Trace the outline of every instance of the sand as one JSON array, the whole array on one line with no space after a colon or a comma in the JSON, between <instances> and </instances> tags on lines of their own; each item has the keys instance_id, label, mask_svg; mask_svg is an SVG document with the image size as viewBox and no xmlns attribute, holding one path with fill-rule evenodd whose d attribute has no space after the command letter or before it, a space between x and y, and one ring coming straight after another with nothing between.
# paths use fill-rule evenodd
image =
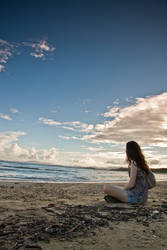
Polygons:
<instances>
[{"instance_id":1,"label":"sand","mask_svg":"<svg viewBox=\"0 0 167 250\"><path fill-rule=\"evenodd\" d=\"M87 184L81 183L71 184L27 183L10 183L0 182L0 250L19 249L34 249L53 250L57 249L82 250L95 250L108 249L119 250L150 249L167 250L167 182L158 183L156 187L149 191L149 198L147 203L143 206L136 206L128 204L118 203L108 203L104 201L103 184Z\"/></svg>"}]
</instances>

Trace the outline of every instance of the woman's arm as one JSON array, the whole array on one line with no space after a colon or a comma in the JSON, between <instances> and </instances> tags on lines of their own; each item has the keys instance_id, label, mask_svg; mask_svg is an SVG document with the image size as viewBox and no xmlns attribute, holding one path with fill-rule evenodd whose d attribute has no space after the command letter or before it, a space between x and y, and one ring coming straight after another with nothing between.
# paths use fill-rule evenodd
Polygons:
<instances>
[{"instance_id":1,"label":"woman's arm","mask_svg":"<svg viewBox=\"0 0 167 250\"><path fill-rule=\"evenodd\" d=\"M132 162L130 166L131 169L130 174L130 179L128 183L124 188L126 190L132 189L134 187L136 180L137 171L137 167L135 163Z\"/></svg>"}]
</instances>

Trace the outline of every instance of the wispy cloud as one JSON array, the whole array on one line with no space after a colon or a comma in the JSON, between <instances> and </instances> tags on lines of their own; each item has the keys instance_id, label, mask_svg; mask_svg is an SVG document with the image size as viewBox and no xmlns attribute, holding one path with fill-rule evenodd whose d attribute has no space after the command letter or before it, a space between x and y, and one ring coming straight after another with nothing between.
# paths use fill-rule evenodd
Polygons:
<instances>
[{"instance_id":1,"label":"wispy cloud","mask_svg":"<svg viewBox=\"0 0 167 250\"><path fill-rule=\"evenodd\" d=\"M4 71L5 67L4 65L0 64L0 72Z\"/></svg>"},{"instance_id":2,"label":"wispy cloud","mask_svg":"<svg viewBox=\"0 0 167 250\"><path fill-rule=\"evenodd\" d=\"M45 58L51 55L51 54L55 49L55 47L49 44L47 40L41 40L30 42L19 42L21 43L10 42L0 39L0 72L1 72L5 71L6 65L10 57L11 57L19 53L20 55L23 51L23 48L26 47L30 47L31 49L30 55L36 58L43 59L47 59Z\"/></svg>"},{"instance_id":3,"label":"wispy cloud","mask_svg":"<svg viewBox=\"0 0 167 250\"><path fill-rule=\"evenodd\" d=\"M0 118L3 119L8 120L12 120L12 118L10 116L0 113Z\"/></svg>"},{"instance_id":4,"label":"wispy cloud","mask_svg":"<svg viewBox=\"0 0 167 250\"><path fill-rule=\"evenodd\" d=\"M108 150L105 149L105 148L98 146L94 147L90 146L92 147L82 147L85 149L91 152L95 153L108 152L110 151Z\"/></svg>"},{"instance_id":5,"label":"wispy cloud","mask_svg":"<svg viewBox=\"0 0 167 250\"><path fill-rule=\"evenodd\" d=\"M131 103L135 100L134 99L131 95L130 97L126 98L126 102Z\"/></svg>"},{"instance_id":6,"label":"wispy cloud","mask_svg":"<svg viewBox=\"0 0 167 250\"><path fill-rule=\"evenodd\" d=\"M59 139L60 138L64 140L70 140L72 138L68 136L59 135Z\"/></svg>"},{"instance_id":7,"label":"wispy cloud","mask_svg":"<svg viewBox=\"0 0 167 250\"><path fill-rule=\"evenodd\" d=\"M15 108L10 108L10 111L14 114L19 113L19 110Z\"/></svg>"},{"instance_id":8,"label":"wispy cloud","mask_svg":"<svg viewBox=\"0 0 167 250\"><path fill-rule=\"evenodd\" d=\"M52 110L51 113L57 113L57 110Z\"/></svg>"},{"instance_id":9,"label":"wispy cloud","mask_svg":"<svg viewBox=\"0 0 167 250\"><path fill-rule=\"evenodd\" d=\"M54 121L53 119L49 119L41 117L37 119L39 120L39 121L46 125L57 126L59 126L63 124L60 122Z\"/></svg>"},{"instance_id":10,"label":"wispy cloud","mask_svg":"<svg viewBox=\"0 0 167 250\"><path fill-rule=\"evenodd\" d=\"M88 133L92 131L94 127L94 125L80 122L81 121L75 121L63 122L55 121L55 120L41 117L37 119L45 125L58 126L64 129L69 130L70 130L78 132Z\"/></svg>"},{"instance_id":11,"label":"wispy cloud","mask_svg":"<svg viewBox=\"0 0 167 250\"><path fill-rule=\"evenodd\" d=\"M26 46L31 47L33 51L33 52L30 53L30 55L36 58L40 58L45 59L49 54L55 50L55 49L56 48L51 45L45 40L38 40L40 41L30 42L23 42L23 45Z\"/></svg>"},{"instance_id":12,"label":"wispy cloud","mask_svg":"<svg viewBox=\"0 0 167 250\"><path fill-rule=\"evenodd\" d=\"M87 113L85 114L92 112L89 106L90 106L91 101L92 100L87 98L83 100L80 100L80 104L82 108L82 112Z\"/></svg>"},{"instance_id":13,"label":"wispy cloud","mask_svg":"<svg viewBox=\"0 0 167 250\"><path fill-rule=\"evenodd\" d=\"M8 61L11 56L15 53L15 50L18 46L18 44L14 43L10 43L4 40L0 39L0 72L4 71L5 69L5 65Z\"/></svg>"},{"instance_id":14,"label":"wispy cloud","mask_svg":"<svg viewBox=\"0 0 167 250\"><path fill-rule=\"evenodd\" d=\"M119 103L119 99L117 98L113 103L114 105L118 105Z\"/></svg>"},{"instance_id":15,"label":"wispy cloud","mask_svg":"<svg viewBox=\"0 0 167 250\"><path fill-rule=\"evenodd\" d=\"M90 113L92 111L88 110L84 110L85 113Z\"/></svg>"},{"instance_id":16,"label":"wispy cloud","mask_svg":"<svg viewBox=\"0 0 167 250\"><path fill-rule=\"evenodd\" d=\"M94 125L80 122L81 121L73 121L69 122L65 122L63 123L71 127L75 130L77 130L81 132L88 133L92 131L94 127Z\"/></svg>"}]
</instances>

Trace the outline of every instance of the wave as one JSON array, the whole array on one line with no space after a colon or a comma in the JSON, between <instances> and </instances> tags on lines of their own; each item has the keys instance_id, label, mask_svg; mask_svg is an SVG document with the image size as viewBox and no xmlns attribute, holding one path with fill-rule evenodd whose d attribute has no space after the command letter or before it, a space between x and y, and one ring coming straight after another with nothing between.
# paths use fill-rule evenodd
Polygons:
<instances>
[{"instance_id":1,"label":"wave","mask_svg":"<svg viewBox=\"0 0 167 250\"><path fill-rule=\"evenodd\" d=\"M9 167L7 166L22 168L35 169L40 170L40 169L45 167L50 168L54 167L59 168L72 169L72 171L75 171L75 169L90 169L95 170L112 171L126 171L129 169L125 166L121 167L121 166L116 167L116 166L111 167L107 167L89 166L79 166L61 165L47 163L35 162L26 162L12 161L8 161L0 160L0 165ZM167 172L167 168L165 167L152 167L151 169L155 172ZM3 165L7 163L11 164L9 165ZM28 167L24 166L27 165L28 165ZM65 171L63 170L58 170L61 171ZM48 170L50 170L49 168ZM16 164L18 165L15 165Z\"/></svg>"},{"instance_id":2,"label":"wave","mask_svg":"<svg viewBox=\"0 0 167 250\"><path fill-rule=\"evenodd\" d=\"M53 165L25 163L10 162L0 161L0 180L12 181L35 182L51 182L55 183L59 182L63 183L80 182L86 183L84 182L118 182L124 180L124 181L128 180L128 168L122 167L117 168L115 167L106 169L102 168L85 167L72 167ZM167 179L167 175L164 174L167 173L167 168L161 168L157 169L151 169L156 173L159 180L163 179Z\"/></svg>"}]
</instances>

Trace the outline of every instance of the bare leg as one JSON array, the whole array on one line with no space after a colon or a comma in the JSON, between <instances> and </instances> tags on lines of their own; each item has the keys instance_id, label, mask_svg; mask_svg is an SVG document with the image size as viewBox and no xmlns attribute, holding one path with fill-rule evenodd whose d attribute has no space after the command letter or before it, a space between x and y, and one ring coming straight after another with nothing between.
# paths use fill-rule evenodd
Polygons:
<instances>
[{"instance_id":1,"label":"bare leg","mask_svg":"<svg viewBox=\"0 0 167 250\"><path fill-rule=\"evenodd\" d=\"M128 202L128 198L125 190L120 187L111 185L110 184L106 184L105 186L104 184L104 193L110 195L115 198L123 202Z\"/></svg>"}]
</instances>

